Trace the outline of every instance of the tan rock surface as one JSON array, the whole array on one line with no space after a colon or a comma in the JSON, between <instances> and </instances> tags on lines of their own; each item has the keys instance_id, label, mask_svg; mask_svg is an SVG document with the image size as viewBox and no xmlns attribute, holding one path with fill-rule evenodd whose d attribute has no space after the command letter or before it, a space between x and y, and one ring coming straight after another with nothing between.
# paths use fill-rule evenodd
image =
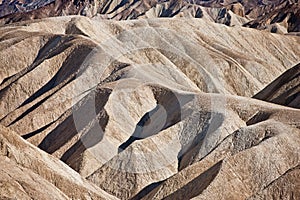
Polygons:
<instances>
[{"instance_id":1,"label":"tan rock surface","mask_svg":"<svg viewBox=\"0 0 300 200\"><path fill-rule=\"evenodd\" d=\"M246 199L253 195L260 192L266 195L268 190L273 190L280 194L287 189L286 187L291 187L290 193L287 193L287 197L293 193L297 194L298 181L293 181L294 177L290 177L285 184L290 186L276 185L276 181L284 178L286 173L293 170L299 166L299 149L298 145L299 129L286 126L277 121L269 120L242 128L225 138L211 153L200 161L184 169L177 174L168 179L156 188L147 196L143 199L182 199L183 197L199 199Z\"/></svg>"},{"instance_id":2,"label":"tan rock surface","mask_svg":"<svg viewBox=\"0 0 300 200\"><path fill-rule=\"evenodd\" d=\"M14 132L2 126L1 125L0 138L0 149L1 175L0 182L1 186L0 193L0 198L25 199L76 199L88 199L92 198L97 199L117 199L103 191L85 180L76 172L71 169L61 161L44 152L21 138Z\"/></svg>"},{"instance_id":3,"label":"tan rock surface","mask_svg":"<svg viewBox=\"0 0 300 200\"><path fill-rule=\"evenodd\" d=\"M3 141L13 149L13 158L7 155L6 147L2 147L4 171L2 181L7 189L1 191L0 195L9 196L15 189L20 198L31 198L34 194L47 198L33 183L35 179L42 185L49 185L47 190L58 198L81 198L160 199L164 198L175 199L189 198L210 199L240 199L269 197L271 193L297 196L299 158L300 110L286 107L286 103L272 101L268 96L284 94L284 87L298 87L299 79L288 75L297 68L300 58L300 38L292 35L281 35L240 27L230 27L214 23L209 18L195 19L180 18L166 19L145 19L126 21L115 21L92 19L84 17L67 16L18 23L1 27L0 56L3 66L0 70L0 123L7 128L1 128ZM257 100L250 97L261 91L266 94ZM286 78L278 85L276 79L281 75ZM299 93L297 88L290 93L294 96ZM30 175L22 177L22 172ZM25 142L20 136L32 143ZM278 105L266 101L282 104Z\"/></svg>"}]
</instances>

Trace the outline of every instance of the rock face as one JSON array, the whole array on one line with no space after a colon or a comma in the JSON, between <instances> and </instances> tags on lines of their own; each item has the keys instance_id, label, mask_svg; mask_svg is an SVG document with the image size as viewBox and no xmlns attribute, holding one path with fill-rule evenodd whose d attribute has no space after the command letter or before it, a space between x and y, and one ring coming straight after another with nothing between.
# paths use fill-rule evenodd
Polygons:
<instances>
[{"instance_id":1,"label":"rock face","mask_svg":"<svg viewBox=\"0 0 300 200\"><path fill-rule=\"evenodd\" d=\"M25 2L22 0L20 1L16 0L10 1L12 0L4 0L0 5L0 16L5 23L9 23L19 21L42 18L58 16L71 15L77 15L92 16L96 14L98 5L98 1L94 1L76 0L72 1L62 0L26 0Z\"/></svg>"},{"instance_id":2,"label":"rock face","mask_svg":"<svg viewBox=\"0 0 300 200\"><path fill-rule=\"evenodd\" d=\"M129 0L103 0L99 1L75 0L70 1L54 0L43 0L39 1L33 0L28 0L24 2L21 0L4 0L0 5L0 24L5 24L32 19L37 19L49 17L71 15L81 15L90 17L97 16L101 19L110 19L119 20L138 19L164 17L206 18L217 23L221 23L230 26L245 26L253 28L262 29L276 33L299 32L300 28L299 21L299 7L298 0L285 0L265 1L243 0L239 1L233 0L225 0L227 1L214 0L209 1L199 0L194 1L188 0L141 0L137 1Z\"/></svg>"},{"instance_id":3,"label":"rock face","mask_svg":"<svg viewBox=\"0 0 300 200\"><path fill-rule=\"evenodd\" d=\"M211 18L155 18L119 21L92 19L80 16L65 16L16 23L0 27L0 122L1 126L0 141L1 183L0 198L28 198L49 199L49 194L58 199L251 199L275 198L299 199L300 134L299 85L300 37L296 36L273 34L239 26L230 27L212 22ZM229 8L242 18L245 12L238 9L240 5Z\"/></svg>"},{"instance_id":4,"label":"rock face","mask_svg":"<svg viewBox=\"0 0 300 200\"><path fill-rule=\"evenodd\" d=\"M0 193L1 199L50 199L87 199L91 198L98 199L116 199L116 198L108 194L85 180L78 174L63 163L56 159L29 143L25 141L12 131L2 126L1 125L0 138L0 156L1 170L0 185L1 183Z\"/></svg>"},{"instance_id":5,"label":"rock face","mask_svg":"<svg viewBox=\"0 0 300 200\"><path fill-rule=\"evenodd\" d=\"M285 2L285 3L280 5L269 12L267 12L257 18L243 25L245 26L260 29L266 29L272 32L277 33L298 32L300 31L300 7L298 3L294 3L290 4L289 2Z\"/></svg>"},{"instance_id":6,"label":"rock face","mask_svg":"<svg viewBox=\"0 0 300 200\"><path fill-rule=\"evenodd\" d=\"M294 67L290 69L275 80L265 88L257 94L254 97L254 98L263 100L279 104L296 108L300 108L300 95L299 97L300 91L300 64L299 64Z\"/></svg>"}]
</instances>

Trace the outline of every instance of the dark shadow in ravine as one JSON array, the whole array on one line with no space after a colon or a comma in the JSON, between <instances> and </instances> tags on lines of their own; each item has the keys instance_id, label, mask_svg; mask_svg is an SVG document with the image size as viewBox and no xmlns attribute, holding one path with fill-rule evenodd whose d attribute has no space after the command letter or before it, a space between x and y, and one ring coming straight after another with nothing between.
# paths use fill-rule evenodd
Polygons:
<instances>
[{"instance_id":1,"label":"dark shadow in ravine","mask_svg":"<svg viewBox=\"0 0 300 200\"><path fill-rule=\"evenodd\" d=\"M0 87L0 94L6 90L10 84L14 83L17 80L26 74L34 69L39 65L46 59L49 59L62 52L66 49L71 46L71 43L70 43L66 45L61 45L65 42L67 43L70 41L74 39L74 37L72 36L63 37L61 36L52 36L54 37L50 38L48 42L39 50L38 54L35 59L31 65L23 69L19 72L18 73L4 79Z\"/></svg>"},{"instance_id":2,"label":"dark shadow in ravine","mask_svg":"<svg viewBox=\"0 0 300 200\"><path fill-rule=\"evenodd\" d=\"M78 141L68 150L64 154L63 158L66 159L71 156L72 153L76 151L84 150L95 145L102 140L105 128L108 122L108 116L104 108L105 105L111 93L112 89L101 88L103 89L97 89L94 91L92 91L75 105L71 114L61 123L52 131L49 133L39 145L38 147L47 152L51 154L56 151L68 142L81 131L85 128L85 133L83 137ZM100 130L94 130L93 126L102 128ZM82 147L77 150L75 149L80 144ZM83 138L86 142L82 145L81 144ZM94 123L93 125L90 123Z\"/></svg>"},{"instance_id":3,"label":"dark shadow in ravine","mask_svg":"<svg viewBox=\"0 0 300 200\"><path fill-rule=\"evenodd\" d=\"M213 136L210 134L219 134L216 132L219 127L221 127L224 121L224 116L222 113L218 113L199 111L195 111L195 113L189 117L193 125L192 127L190 122L183 129L182 133L182 137L192 138L187 135L193 132L196 134L191 141L189 141L182 145L181 151L178 154L178 169L179 171L183 169L189 165L197 161L199 153L204 143L207 138ZM209 148L207 151L210 152Z\"/></svg>"},{"instance_id":4,"label":"dark shadow in ravine","mask_svg":"<svg viewBox=\"0 0 300 200\"><path fill-rule=\"evenodd\" d=\"M166 200L172 200L191 199L201 194L210 184L215 178L218 174L220 170L222 165L222 161L220 161L214 165L204 172L202 173L191 181L186 184L181 188L180 188L173 193L164 198Z\"/></svg>"},{"instance_id":5,"label":"dark shadow in ravine","mask_svg":"<svg viewBox=\"0 0 300 200\"><path fill-rule=\"evenodd\" d=\"M192 100L194 96L192 95L180 95L170 90L160 88L160 92L153 92L156 99L157 103L156 107L144 115L137 124L133 133L129 138L129 139L119 146L119 153L126 149L127 147L131 145L134 141L144 139L154 135L161 131L166 129L181 121L183 116L182 115L183 108L181 107Z\"/></svg>"},{"instance_id":6,"label":"dark shadow in ravine","mask_svg":"<svg viewBox=\"0 0 300 200\"><path fill-rule=\"evenodd\" d=\"M82 65L85 60L86 57L90 54L93 49L87 46L81 46L81 47L74 50L68 57L64 62L61 67L51 80L50 80L42 87L21 104L21 106L22 106L29 103L51 89L61 84L62 83L67 83L73 80L77 77L78 77L79 73L85 70L86 69L84 65ZM78 59L78 55L80 55L80 59Z\"/></svg>"},{"instance_id":7,"label":"dark shadow in ravine","mask_svg":"<svg viewBox=\"0 0 300 200\"><path fill-rule=\"evenodd\" d=\"M33 101L42 95L49 91L53 89L53 91L51 92L42 99L30 107L14 120L10 122L9 126L17 122L23 118L38 107L63 87L68 84L81 74L85 69L85 67L80 68L85 59L84 58L89 55L93 48L86 46L82 46L74 50L70 56L66 59L57 73L43 86L23 102L16 108L19 108ZM33 63L28 69L24 69L24 72L19 72L21 73L15 75L14 79L18 79L31 70L32 70L40 64L46 59L48 59L54 56L63 51L72 45L68 43L75 38L66 38L56 37L51 40L40 50L39 54L36 59ZM5 93L8 87L0 91L0 99ZM83 59L79 59L75 58L80 54ZM47 54L44 52L48 49L52 49ZM68 44L61 45L65 43Z\"/></svg>"},{"instance_id":8,"label":"dark shadow in ravine","mask_svg":"<svg viewBox=\"0 0 300 200\"><path fill-rule=\"evenodd\" d=\"M152 191L156 188L162 183L164 182L162 181L158 181L160 182L156 182L149 185L145 187L137 194L130 198L130 200L139 200L141 199Z\"/></svg>"}]
</instances>

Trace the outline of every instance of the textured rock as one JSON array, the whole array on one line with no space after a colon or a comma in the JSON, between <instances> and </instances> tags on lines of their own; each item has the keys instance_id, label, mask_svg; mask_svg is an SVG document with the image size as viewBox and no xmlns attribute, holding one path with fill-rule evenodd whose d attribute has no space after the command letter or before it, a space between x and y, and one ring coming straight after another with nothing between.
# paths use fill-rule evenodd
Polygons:
<instances>
[{"instance_id":1,"label":"textured rock","mask_svg":"<svg viewBox=\"0 0 300 200\"><path fill-rule=\"evenodd\" d=\"M300 64L299 64L284 73L265 88L257 94L252 97L258 99L259 99L279 104L296 108L300 108Z\"/></svg>"},{"instance_id":2,"label":"textured rock","mask_svg":"<svg viewBox=\"0 0 300 200\"><path fill-rule=\"evenodd\" d=\"M172 17L207 18L217 23L221 23L230 26L245 26L260 29L264 29L275 33L299 32L299 7L298 0L283 0L267 1L245 0L240 1L232 0L221 1L219 0L204 1L200 0L193 1L189 0L138 0L140 1L126 0L122 1L114 0L89 1L85 0L64 1L58 0L40 0L42 1L28 0L25 2L17 0L5 0L0 5L0 23L4 24L33 19L37 19L49 17L71 15L82 15L90 17L97 15L99 19L110 19L121 20L164 17Z\"/></svg>"},{"instance_id":3,"label":"textured rock","mask_svg":"<svg viewBox=\"0 0 300 200\"><path fill-rule=\"evenodd\" d=\"M50 197L53 199L88 199L92 198L99 199L117 199L110 195L83 179L79 174L57 159L51 156L29 143L20 138L16 133L2 126L1 125L0 138L0 155L1 171L0 186L1 184L0 195L1 199L5 198L30 199L34 198L47 199Z\"/></svg>"},{"instance_id":4,"label":"textured rock","mask_svg":"<svg viewBox=\"0 0 300 200\"><path fill-rule=\"evenodd\" d=\"M273 186L279 180L284 178L289 171L292 171L299 166L298 143L299 130L292 127L286 126L277 121L269 120L242 128L234 132L227 137L208 155L198 162L182 170L162 183L143 199L182 199L183 197L199 199L246 199L250 196L259 196L260 192L266 195L267 191L271 188L281 194L286 190L286 186L279 185ZM285 183L293 188L298 188L299 181L293 181L293 176ZM297 199L297 190L292 189L285 197L295 194L295 199Z\"/></svg>"},{"instance_id":5,"label":"textured rock","mask_svg":"<svg viewBox=\"0 0 300 200\"><path fill-rule=\"evenodd\" d=\"M276 33L298 32L300 31L300 7L299 3L294 3L284 2L284 3L279 5L279 6L274 8L269 12L265 12L265 14L261 15L257 18L243 25L245 26L260 29L265 29L271 32Z\"/></svg>"},{"instance_id":6,"label":"textured rock","mask_svg":"<svg viewBox=\"0 0 300 200\"><path fill-rule=\"evenodd\" d=\"M268 198L273 194L294 198L298 197L299 156L300 112L297 106L299 61L300 57L299 36L273 34L243 27L230 27L215 23L210 17L219 12L225 24L227 13L234 12L243 18L238 6L234 8L202 8L208 14L199 19L191 18L178 18L182 13L171 19L154 18L122 21L102 20L76 16L68 16L21 22L0 27L0 59L3 66L0 70L0 90L1 158L0 162L5 168L1 173L1 197L31 198L35 196L44 199L49 192L59 199L85 198L104 199L114 198L127 199L191 199L227 199ZM33 180L46 188L44 193ZM192 7L193 12L197 15L197 9Z\"/></svg>"}]
</instances>

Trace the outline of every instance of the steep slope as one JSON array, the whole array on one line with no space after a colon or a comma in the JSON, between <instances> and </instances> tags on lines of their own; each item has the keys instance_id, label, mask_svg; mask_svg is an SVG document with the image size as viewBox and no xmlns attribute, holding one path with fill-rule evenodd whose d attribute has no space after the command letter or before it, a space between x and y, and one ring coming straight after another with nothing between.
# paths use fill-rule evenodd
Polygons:
<instances>
[{"instance_id":1,"label":"steep slope","mask_svg":"<svg viewBox=\"0 0 300 200\"><path fill-rule=\"evenodd\" d=\"M296 108L300 108L300 64L299 64L288 70L271 83L261 91L252 97L254 98L279 104Z\"/></svg>"},{"instance_id":2,"label":"steep slope","mask_svg":"<svg viewBox=\"0 0 300 200\"><path fill-rule=\"evenodd\" d=\"M208 155L192 165L189 166L160 184L147 195L143 199L223 199L247 199L276 198L299 199L299 181L294 178L299 177L299 124L298 129L290 126L287 126L276 120L268 119L268 120L244 127L234 132L228 136ZM299 121L299 112L297 115Z\"/></svg>"},{"instance_id":3,"label":"steep slope","mask_svg":"<svg viewBox=\"0 0 300 200\"><path fill-rule=\"evenodd\" d=\"M108 194L85 180L77 173L71 169L66 165L57 159L51 156L29 143L25 141L12 131L2 126L0 127L0 161L1 165L0 188L0 198L3 199L50 199L92 199L116 199L116 198Z\"/></svg>"},{"instance_id":4,"label":"steep slope","mask_svg":"<svg viewBox=\"0 0 300 200\"><path fill-rule=\"evenodd\" d=\"M214 23L205 18L199 19L174 18L170 19L153 19L122 21L97 20L84 17L65 16L61 17L23 22L0 27L0 56L2 67L0 73L0 123L21 136L42 150L60 159L97 187L95 190L103 190L121 199L160 198L180 199L184 195L189 198L218 199L229 192L233 195L227 198L254 198L258 196L268 196L270 191L282 186L282 181L287 179L290 189L283 187L282 192L298 191L292 184L294 180L290 174L298 173L299 159L299 131L300 111L295 109L250 98L291 67L300 62L300 37L274 34L241 27L230 27ZM56 190L58 198L68 196L60 187L49 187L49 191ZM18 162L5 164L18 171ZM298 78L286 80L286 84L292 83ZM63 166L56 167L63 171L67 170ZM45 184L45 180L40 180L41 184ZM39 176L44 174L34 171ZM30 170L31 166L24 166Z\"/></svg>"},{"instance_id":5,"label":"steep slope","mask_svg":"<svg viewBox=\"0 0 300 200\"><path fill-rule=\"evenodd\" d=\"M169 17L180 17L207 18L214 22L221 23L228 25L241 25L249 21L244 15L243 6L240 4L235 4L226 6L222 6L218 4L214 4L210 5L204 2L192 3L184 0L178 1L154 1L150 0L136 1L121 1L121 2L113 0L114 1L102 1L98 3L97 1L53 1L41 3L44 1L38 2L42 6L28 6L24 5L24 11L20 10L6 15L0 16L0 24L6 24L21 21L32 19L37 19L57 16L72 15L82 15L90 17L95 16L101 19L113 19L117 20L136 19L146 18ZM3 10L5 10L7 6L3 5Z\"/></svg>"},{"instance_id":6,"label":"steep slope","mask_svg":"<svg viewBox=\"0 0 300 200\"><path fill-rule=\"evenodd\" d=\"M249 27L260 29L265 29L276 33L299 32L299 7L298 0L277 0L273 1L235 0L228 0L224 1L216 0L207 1L203 0L163 0L140 0L136 1L130 0L104 0L98 1L76 0L72 1L52 0L27 0L26 2L15 0L5 0L0 5L0 24L5 24L32 19L36 19L59 16L72 15L81 15L91 17L96 16L101 19L125 20L164 17L173 17L206 18L217 23L221 23L230 26L239 26L243 25Z\"/></svg>"},{"instance_id":7,"label":"steep slope","mask_svg":"<svg viewBox=\"0 0 300 200\"><path fill-rule=\"evenodd\" d=\"M134 198L141 191L150 184L159 185L160 180L162 185L155 189L145 198L150 199L156 198L161 199L165 197L172 199L192 198L201 194L204 199L222 199L221 197L232 199L230 194L235 198L245 199L255 193L262 190L263 186L268 184L282 175L287 170L299 165L298 144L300 114L298 110L291 110L257 102L247 99L215 95L199 95L194 96L182 106L180 112L185 113L186 117L181 116L181 121L168 128L164 126L160 132L146 132L154 129L159 123L152 122L160 115L153 114L150 122L146 122L146 126L142 127L142 131L139 135L142 139L136 141L92 174L87 178L105 190L123 199ZM215 101L220 102L222 98L226 98L226 106L214 106L210 103ZM176 174L170 178L172 182L162 189L158 189L163 186L165 181L171 174ZM260 115L259 111L268 116L262 119L256 117L252 120L253 116ZM236 149L236 156L231 157L230 149ZM212 181L220 170L220 175L216 182ZM224 140L227 148L219 150L218 146L223 146ZM226 141L228 137L239 137L232 141ZM208 186L212 187L206 193L201 193ZM189 97L183 96L178 98L180 102ZM201 161L207 157L209 164ZM277 173L277 165L283 168ZM239 176L245 176L242 180L238 182ZM186 171L192 167L195 171ZM167 111L172 108L164 106ZM269 142L261 142L271 138ZM120 184L126 180L128 184ZM283 133L279 137L277 142L277 135ZM226 181L232 180L231 185ZM238 194L232 194L239 190ZM196 181L192 180L199 176ZM277 160L276 165L273 160ZM224 189L224 185L229 186ZM224 163L221 166L222 159ZM260 177L259 181L256 176ZM157 190L158 194L154 195Z\"/></svg>"},{"instance_id":8,"label":"steep slope","mask_svg":"<svg viewBox=\"0 0 300 200\"><path fill-rule=\"evenodd\" d=\"M287 2L284 4L279 5L281 6L276 7L263 15L260 16L251 21L244 24L244 26L260 29L265 29L275 33L300 32L300 5L297 3L293 3L291 4Z\"/></svg>"}]
</instances>

